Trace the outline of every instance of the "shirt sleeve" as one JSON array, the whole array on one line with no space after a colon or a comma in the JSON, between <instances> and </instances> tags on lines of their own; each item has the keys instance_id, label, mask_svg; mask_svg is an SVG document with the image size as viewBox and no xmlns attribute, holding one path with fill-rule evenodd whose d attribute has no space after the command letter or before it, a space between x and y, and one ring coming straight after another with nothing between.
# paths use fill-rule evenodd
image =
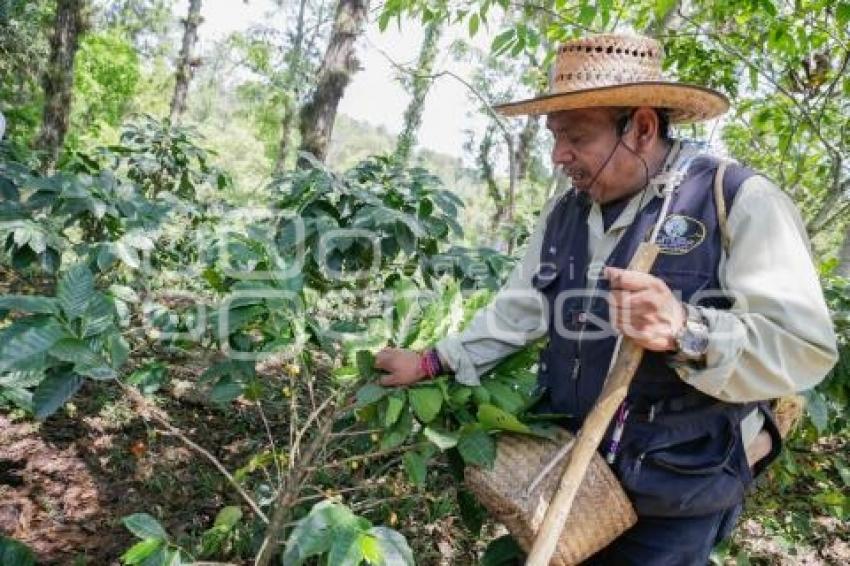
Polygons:
<instances>
[{"instance_id":1,"label":"shirt sleeve","mask_svg":"<svg viewBox=\"0 0 850 566\"><path fill-rule=\"evenodd\" d=\"M734 300L730 311L702 308L709 325L709 344L704 367L680 366L676 370L684 381L707 394L728 402L746 402L772 399L811 388L818 384L835 364L838 357L835 333L813 261L802 218L790 198L764 177L756 176L743 182L728 218L728 229L731 242L729 254L721 260L719 276L723 288Z\"/></svg>"},{"instance_id":2,"label":"shirt sleeve","mask_svg":"<svg viewBox=\"0 0 850 566\"><path fill-rule=\"evenodd\" d=\"M489 304L475 315L466 329L458 334L449 335L435 345L440 356L454 372L456 381L468 385L478 385L482 375L497 365L499 361L545 335L547 325L544 316L543 296L532 286L531 279L538 269L546 222L556 201L562 192L549 199L542 211L522 259L515 267L504 286Z\"/></svg>"}]
</instances>

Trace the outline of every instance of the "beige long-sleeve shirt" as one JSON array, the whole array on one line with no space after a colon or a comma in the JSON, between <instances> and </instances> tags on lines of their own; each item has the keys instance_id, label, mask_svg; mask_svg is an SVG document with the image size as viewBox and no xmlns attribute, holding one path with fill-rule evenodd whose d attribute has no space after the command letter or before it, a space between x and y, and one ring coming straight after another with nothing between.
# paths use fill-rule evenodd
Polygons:
<instances>
[{"instance_id":1,"label":"beige long-sleeve shirt","mask_svg":"<svg viewBox=\"0 0 850 566\"><path fill-rule=\"evenodd\" d=\"M728 258L724 251L719 266L719 278L723 288L735 298L732 308L727 311L703 308L710 334L705 366L676 368L680 378L702 392L725 401L742 402L771 399L808 389L820 382L837 361L836 338L816 272L802 220L792 200L763 176L753 176L744 182L728 215L728 231L731 242ZM546 203L524 255L490 305L478 312L465 331L445 338L435 345L440 355L454 371L456 380L476 386L480 376L508 355L547 335L543 296L531 285L531 277L538 269L545 224L559 193ZM662 194L655 179L644 190L632 197L616 221L605 231L600 206L593 203L588 218L588 246L592 264L603 264L619 241L637 210ZM742 435L748 445L762 427L763 417L756 411L742 422Z\"/></svg>"}]
</instances>

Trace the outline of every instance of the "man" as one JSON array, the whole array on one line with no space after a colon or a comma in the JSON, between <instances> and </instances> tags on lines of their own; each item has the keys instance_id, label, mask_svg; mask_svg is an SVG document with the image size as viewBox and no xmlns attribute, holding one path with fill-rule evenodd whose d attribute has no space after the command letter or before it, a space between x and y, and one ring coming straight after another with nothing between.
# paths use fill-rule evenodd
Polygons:
<instances>
[{"instance_id":1,"label":"man","mask_svg":"<svg viewBox=\"0 0 850 566\"><path fill-rule=\"evenodd\" d=\"M544 394L537 410L565 415L562 424L575 431L597 398L614 353L617 332L635 339L646 351L621 411L622 439L612 444L611 429L601 447L637 510L638 524L589 561L598 564L685 565L706 564L712 547L730 532L752 477L777 455L781 441L765 401L815 386L837 361L835 338L800 217L791 201L768 180L737 164L724 165L694 145L669 138L668 124L704 120L721 115L729 107L724 95L711 90L661 79L661 46L649 38L605 34L569 42L559 49L550 95L499 107L506 115L545 114L554 139L553 160L572 180L572 189L547 202L523 259L497 297L460 335L447 337L425 354L389 348L378 354L375 365L390 373L382 381L388 385L407 385L450 369L457 380L470 385L507 355L548 334L548 344L540 357L538 382ZM649 275L625 270L638 244L655 232L661 252Z\"/></svg>"}]
</instances>

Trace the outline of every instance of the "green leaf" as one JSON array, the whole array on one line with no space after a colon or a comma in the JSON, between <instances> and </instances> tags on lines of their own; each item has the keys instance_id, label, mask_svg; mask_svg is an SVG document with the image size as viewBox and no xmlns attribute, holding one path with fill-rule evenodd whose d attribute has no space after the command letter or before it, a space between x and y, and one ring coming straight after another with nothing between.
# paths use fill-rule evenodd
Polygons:
<instances>
[{"instance_id":1,"label":"green leaf","mask_svg":"<svg viewBox=\"0 0 850 566\"><path fill-rule=\"evenodd\" d=\"M468 402L471 397L473 392L471 387L465 386L458 386L452 390L449 396L449 402L453 407L458 408L464 407Z\"/></svg>"},{"instance_id":2,"label":"green leaf","mask_svg":"<svg viewBox=\"0 0 850 566\"><path fill-rule=\"evenodd\" d=\"M491 45L491 51L493 55L499 55L510 48L515 39L515 29L508 29L497 35L494 39Z\"/></svg>"},{"instance_id":3,"label":"green leaf","mask_svg":"<svg viewBox=\"0 0 850 566\"><path fill-rule=\"evenodd\" d=\"M4 536L0 536L0 563L4 566L36 566L35 557L32 551L25 544L10 538Z\"/></svg>"},{"instance_id":4,"label":"green leaf","mask_svg":"<svg viewBox=\"0 0 850 566\"><path fill-rule=\"evenodd\" d=\"M473 13L468 22L468 29L470 37L474 37L477 33L479 28L480 22L480 17L477 13Z\"/></svg>"},{"instance_id":5,"label":"green leaf","mask_svg":"<svg viewBox=\"0 0 850 566\"><path fill-rule=\"evenodd\" d=\"M483 404L478 407L477 417L478 421L488 430L501 430L520 433L530 433L531 431L528 426L521 422L513 415L493 405L487 404Z\"/></svg>"},{"instance_id":6,"label":"green leaf","mask_svg":"<svg viewBox=\"0 0 850 566\"><path fill-rule=\"evenodd\" d=\"M384 424L385 427L391 427L398 419L401 413L405 403L404 393L402 390L401 392L395 393L387 397L387 401Z\"/></svg>"},{"instance_id":7,"label":"green leaf","mask_svg":"<svg viewBox=\"0 0 850 566\"><path fill-rule=\"evenodd\" d=\"M28 546L23 543L11 538L0 536L0 563L4 566L35 566L35 556Z\"/></svg>"},{"instance_id":8,"label":"green leaf","mask_svg":"<svg viewBox=\"0 0 850 566\"><path fill-rule=\"evenodd\" d=\"M425 458L420 454L413 451L405 453L403 457L403 465L408 477L413 484L418 487L424 486L427 473L427 467Z\"/></svg>"},{"instance_id":9,"label":"green leaf","mask_svg":"<svg viewBox=\"0 0 850 566\"><path fill-rule=\"evenodd\" d=\"M132 534L141 539L150 539L167 540L168 536L161 524L152 516L146 513L137 513L124 517L122 520L125 526Z\"/></svg>"},{"instance_id":10,"label":"green leaf","mask_svg":"<svg viewBox=\"0 0 850 566\"><path fill-rule=\"evenodd\" d=\"M492 379L484 381L483 385L490 395L490 403L498 406L511 414L515 414L521 410L525 404L523 397L509 386L501 382Z\"/></svg>"},{"instance_id":11,"label":"green leaf","mask_svg":"<svg viewBox=\"0 0 850 566\"><path fill-rule=\"evenodd\" d=\"M288 566L298 566L311 557L319 555L329 551L335 536L340 528L351 528L356 525L357 519L349 509L343 505L329 501L321 501L315 505L307 515L297 522L287 541L282 559L282 563Z\"/></svg>"},{"instance_id":12,"label":"green leaf","mask_svg":"<svg viewBox=\"0 0 850 566\"><path fill-rule=\"evenodd\" d=\"M363 533L352 529L342 529L336 528L334 533L327 559L327 564L337 566L359 566L363 559L360 541L359 540Z\"/></svg>"},{"instance_id":13,"label":"green leaf","mask_svg":"<svg viewBox=\"0 0 850 566\"><path fill-rule=\"evenodd\" d=\"M82 328L82 337L90 337L99 334L114 326L115 316L116 312L113 303L106 296L101 293L95 293L91 300L85 313L82 318L83 323Z\"/></svg>"},{"instance_id":14,"label":"green leaf","mask_svg":"<svg viewBox=\"0 0 850 566\"><path fill-rule=\"evenodd\" d=\"M389 21L391 17L391 13L387 12L388 11L384 11L380 14L378 22L380 31L383 32L386 30Z\"/></svg>"},{"instance_id":15,"label":"green leaf","mask_svg":"<svg viewBox=\"0 0 850 566\"><path fill-rule=\"evenodd\" d=\"M369 528L368 534L372 536L377 540L382 556L382 561L378 563L381 566L414 566L415 564L412 551L403 535L394 529L382 526Z\"/></svg>"},{"instance_id":16,"label":"green leaf","mask_svg":"<svg viewBox=\"0 0 850 566\"><path fill-rule=\"evenodd\" d=\"M806 409L813 425L815 426L819 433L823 433L827 429L829 422L829 414L827 404L824 395L818 391L809 391L806 395Z\"/></svg>"},{"instance_id":17,"label":"green leaf","mask_svg":"<svg viewBox=\"0 0 850 566\"><path fill-rule=\"evenodd\" d=\"M365 406L376 402L380 400L390 393L390 389L381 386L375 383L369 383L359 388L356 394L356 408L361 408Z\"/></svg>"},{"instance_id":18,"label":"green leaf","mask_svg":"<svg viewBox=\"0 0 850 566\"><path fill-rule=\"evenodd\" d=\"M76 364L86 367L96 367L104 365L104 360L96 353L91 350L85 341L75 338L65 338L55 343L49 350L49 355L59 360Z\"/></svg>"},{"instance_id":19,"label":"green leaf","mask_svg":"<svg viewBox=\"0 0 850 566\"><path fill-rule=\"evenodd\" d=\"M463 523L475 537L479 536L483 523L487 516L487 512L472 493L463 486L457 491L458 505Z\"/></svg>"},{"instance_id":20,"label":"green leaf","mask_svg":"<svg viewBox=\"0 0 850 566\"><path fill-rule=\"evenodd\" d=\"M29 295L5 295L0 297L0 311L17 311L26 313L43 314L55 314L59 311L55 298Z\"/></svg>"},{"instance_id":21,"label":"green leaf","mask_svg":"<svg viewBox=\"0 0 850 566\"><path fill-rule=\"evenodd\" d=\"M60 278L57 289L57 298L64 313L70 319L80 318L85 312L94 293L94 278L90 270L83 264L75 264Z\"/></svg>"},{"instance_id":22,"label":"green leaf","mask_svg":"<svg viewBox=\"0 0 850 566\"><path fill-rule=\"evenodd\" d=\"M164 541L157 538L149 538L136 543L121 556L122 562L129 565L135 565L140 564L161 547Z\"/></svg>"},{"instance_id":23,"label":"green leaf","mask_svg":"<svg viewBox=\"0 0 850 566\"><path fill-rule=\"evenodd\" d=\"M114 284L109 287L109 293L115 298L128 303L138 303L140 300L138 295L132 288L125 286Z\"/></svg>"},{"instance_id":24,"label":"green leaf","mask_svg":"<svg viewBox=\"0 0 850 566\"><path fill-rule=\"evenodd\" d=\"M10 338L7 333L4 345L0 346L0 371L18 368L25 369L20 366L45 353L57 342L67 335L64 330L55 320L51 319L34 326L13 326L10 330L21 330L12 333Z\"/></svg>"},{"instance_id":25,"label":"green leaf","mask_svg":"<svg viewBox=\"0 0 850 566\"><path fill-rule=\"evenodd\" d=\"M580 8L578 16L578 21L585 26L591 26L596 17L597 11L595 6L590 4L583 4Z\"/></svg>"},{"instance_id":26,"label":"green leaf","mask_svg":"<svg viewBox=\"0 0 850 566\"><path fill-rule=\"evenodd\" d=\"M486 468L492 468L494 462L496 457L496 444L492 437L486 432L479 428L471 428L461 432L457 447L462 457L466 463L475 465Z\"/></svg>"},{"instance_id":27,"label":"green leaf","mask_svg":"<svg viewBox=\"0 0 850 566\"><path fill-rule=\"evenodd\" d=\"M239 506L225 506L217 515L214 524L217 527L224 527L231 530L241 519L243 515Z\"/></svg>"},{"instance_id":28,"label":"green leaf","mask_svg":"<svg viewBox=\"0 0 850 566\"><path fill-rule=\"evenodd\" d=\"M95 366L90 366L76 365L74 371L80 374L91 378L95 380L109 380L115 378L117 375L116 371L107 365Z\"/></svg>"},{"instance_id":29,"label":"green leaf","mask_svg":"<svg viewBox=\"0 0 850 566\"><path fill-rule=\"evenodd\" d=\"M380 445L382 450L386 450L394 448L401 445L408 437L412 431L413 425L413 418L410 410L405 409L396 423L383 434Z\"/></svg>"},{"instance_id":30,"label":"green leaf","mask_svg":"<svg viewBox=\"0 0 850 566\"><path fill-rule=\"evenodd\" d=\"M835 13L837 22L838 22L839 26L843 27L850 23L850 2L842 2L837 5Z\"/></svg>"},{"instance_id":31,"label":"green leaf","mask_svg":"<svg viewBox=\"0 0 850 566\"><path fill-rule=\"evenodd\" d=\"M126 379L126 383L135 386L145 395L149 395L160 389L167 381L167 369L164 364L157 362L150 362L132 372Z\"/></svg>"},{"instance_id":32,"label":"green leaf","mask_svg":"<svg viewBox=\"0 0 850 566\"><path fill-rule=\"evenodd\" d=\"M438 388L432 386L412 387L408 392L408 396L411 405L418 419L423 423L427 423L433 420L439 413L442 406L443 396Z\"/></svg>"},{"instance_id":33,"label":"green leaf","mask_svg":"<svg viewBox=\"0 0 850 566\"><path fill-rule=\"evenodd\" d=\"M138 269L141 265L139 253L137 250L126 243L121 241L116 241L110 250L123 262L129 267L133 269Z\"/></svg>"},{"instance_id":34,"label":"green leaf","mask_svg":"<svg viewBox=\"0 0 850 566\"><path fill-rule=\"evenodd\" d=\"M511 535L507 534L500 537L490 542L483 555L480 562L480 566L510 566L524 561L525 555L522 549Z\"/></svg>"},{"instance_id":35,"label":"green leaf","mask_svg":"<svg viewBox=\"0 0 850 566\"><path fill-rule=\"evenodd\" d=\"M429 427L425 427L423 431L424 436L441 450L445 450L453 448L458 444L459 434L455 432L442 431Z\"/></svg>"},{"instance_id":36,"label":"green leaf","mask_svg":"<svg viewBox=\"0 0 850 566\"><path fill-rule=\"evenodd\" d=\"M32 393L27 389L15 387L0 387L0 399L5 400L22 409L29 412L33 412L32 401Z\"/></svg>"},{"instance_id":37,"label":"green leaf","mask_svg":"<svg viewBox=\"0 0 850 566\"><path fill-rule=\"evenodd\" d=\"M210 400L214 403L225 404L231 402L242 394L245 388L243 384L234 380L226 375L215 384L209 394Z\"/></svg>"},{"instance_id":38,"label":"green leaf","mask_svg":"<svg viewBox=\"0 0 850 566\"><path fill-rule=\"evenodd\" d=\"M380 564L383 560L383 556L377 539L370 534L362 533L358 540L358 543L362 557L370 565Z\"/></svg>"},{"instance_id":39,"label":"green leaf","mask_svg":"<svg viewBox=\"0 0 850 566\"><path fill-rule=\"evenodd\" d=\"M476 386L472 388L472 394L476 404L483 404L491 402L491 396L488 390L483 386Z\"/></svg>"},{"instance_id":40,"label":"green leaf","mask_svg":"<svg viewBox=\"0 0 850 566\"><path fill-rule=\"evenodd\" d=\"M369 350L360 350L356 352L356 364L360 377L366 380L370 380L374 378L376 373L374 366L374 355Z\"/></svg>"},{"instance_id":41,"label":"green leaf","mask_svg":"<svg viewBox=\"0 0 850 566\"><path fill-rule=\"evenodd\" d=\"M121 368L128 358L129 357L130 349L129 344L119 333L108 335L107 342L111 366L115 368Z\"/></svg>"},{"instance_id":42,"label":"green leaf","mask_svg":"<svg viewBox=\"0 0 850 566\"><path fill-rule=\"evenodd\" d=\"M38 385L44 378L44 373L40 371L14 371L3 374L0 374L0 387L7 387L26 388Z\"/></svg>"},{"instance_id":43,"label":"green leaf","mask_svg":"<svg viewBox=\"0 0 850 566\"><path fill-rule=\"evenodd\" d=\"M51 375L45 378L35 389L32 400L35 417L40 420L44 420L55 412L81 388L84 379L80 376L71 372Z\"/></svg>"},{"instance_id":44,"label":"green leaf","mask_svg":"<svg viewBox=\"0 0 850 566\"><path fill-rule=\"evenodd\" d=\"M679 0L656 0L654 8L656 19L661 20L666 16L668 12L674 8L677 4Z\"/></svg>"}]
</instances>

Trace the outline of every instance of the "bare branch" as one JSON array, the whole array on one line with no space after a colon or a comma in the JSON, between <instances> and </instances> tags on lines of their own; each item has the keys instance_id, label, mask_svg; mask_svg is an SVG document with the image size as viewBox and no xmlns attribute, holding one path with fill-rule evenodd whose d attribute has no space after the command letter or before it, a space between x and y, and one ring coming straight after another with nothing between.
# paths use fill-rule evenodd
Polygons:
<instances>
[{"instance_id":1,"label":"bare branch","mask_svg":"<svg viewBox=\"0 0 850 566\"><path fill-rule=\"evenodd\" d=\"M244 490L218 459L208 451L190 439L176 427L170 423L167 416L157 407L152 404L135 389L116 379L115 381L129 399L139 407L139 414L145 419L152 419L165 429L162 433L175 437L192 449L206 458L220 472L260 519L265 523L269 523L269 519L254 500Z\"/></svg>"}]
</instances>

